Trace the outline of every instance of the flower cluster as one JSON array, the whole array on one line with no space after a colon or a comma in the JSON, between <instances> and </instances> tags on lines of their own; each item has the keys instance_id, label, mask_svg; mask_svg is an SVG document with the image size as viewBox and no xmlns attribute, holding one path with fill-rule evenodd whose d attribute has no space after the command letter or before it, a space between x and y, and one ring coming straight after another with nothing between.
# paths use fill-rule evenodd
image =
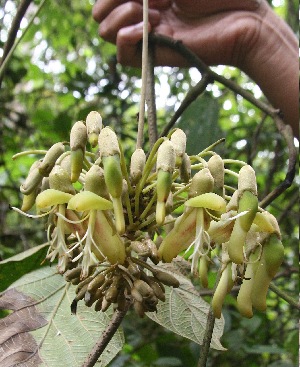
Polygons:
<instances>
[{"instance_id":1,"label":"flower cluster","mask_svg":"<svg viewBox=\"0 0 300 367\"><path fill-rule=\"evenodd\" d=\"M225 296L230 292L234 284L241 284L237 299L237 306L242 316L253 317L252 307L258 310L265 310L267 290L283 259L283 248L280 238L280 232L276 219L269 213L258 206L256 179L253 168L243 162L223 159L209 147L197 155L189 156L186 152L186 135L181 129L175 129L166 137L158 139L147 156L141 147L133 151L128 170L120 141L111 127L102 127L102 118L98 112L91 111L85 121L77 121L71 130L69 143L55 143L44 156L33 164L25 181L20 189L24 196L21 211L28 212L35 204L39 216L48 216L47 230L49 243L47 259L51 261L58 260L57 270L65 275L65 279L77 285L77 294L72 304L72 309L75 313L77 302L83 298L87 306L95 305L95 309L105 311L112 303L121 309L128 297L132 300L136 311L141 316L148 311L155 311L159 300L164 301L164 285L178 287L178 280L169 273L159 270L149 263L170 262L179 254L191 261L192 275L199 277L203 287L207 287L209 266L215 261L221 263L221 277L212 300L214 315L219 318ZM240 166L238 174L229 168L232 164Z\"/></svg>"}]
</instances>

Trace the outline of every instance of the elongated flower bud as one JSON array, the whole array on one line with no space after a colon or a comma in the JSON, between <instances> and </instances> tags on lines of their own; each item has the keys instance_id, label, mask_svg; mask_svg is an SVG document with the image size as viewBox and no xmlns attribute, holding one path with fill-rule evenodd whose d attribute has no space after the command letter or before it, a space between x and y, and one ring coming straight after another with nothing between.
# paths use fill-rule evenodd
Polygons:
<instances>
[{"instance_id":1,"label":"elongated flower bud","mask_svg":"<svg viewBox=\"0 0 300 367\"><path fill-rule=\"evenodd\" d=\"M172 183L172 178L173 172L175 168L175 151L173 145L170 141L166 140L161 145L158 150L157 157L157 187L156 185L157 193L156 220L158 225L162 225L165 219L165 204L168 198L171 189Z\"/></svg>"},{"instance_id":2,"label":"elongated flower bud","mask_svg":"<svg viewBox=\"0 0 300 367\"><path fill-rule=\"evenodd\" d=\"M183 156L184 156L186 149L186 139L187 141L186 135L183 130L182 130L178 128L172 134L170 138L170 140L172 143L173 144L176 156L176 166L179 167L181 166Z\"/></svg>"},{"instance_id":3,"label":"elongated flower bud","mask_svg":"<svg viewBox=\"0 0 300 367\"><path fill-rule=\"evenodd\" d=\"M53 168L57 159L64 153L65 149L64 144L60 142L55 144L49 149L40 165L39 166L39 172L45 177L47 177Z\"/></svg>"},{"instance_id":4,"label":"elongated flower bud","mask_svg":"<svg viewBox=\"0 0 300 367\"><path fill-rule=\"evenodd\" d=\"M130 174L133 184L137 183L140 179L142 175L145 165L146 160L146 156L144 150L140 148L134 151L131 157L130 168Z\"/></svg>"},{"instance_id":5,"label":"elongated flower bud","mask_svg":"<svg viewBox=\"0 0 300 367\"><path fill-rule=\"evenodd\" d=\"M215 154L208 160L207 165L208 163L208 168L214 180L214 192L223 197L224 195L224 163L222 159L219 155Z\"/></svg>"},{"instance_id":6,"label":"elongated flower bud","mask_svg":"<svg viewBox=\"0 0 300 367\"><path fill-rule=\"evenodd\" d=\"M197 214L195 209L187 211L183 214L176 220L174 228L171 230L163 240L158 250L158 254L159 258L166 262L171 262L173 258L177 256L180 252L188 248L188 247L192 242L195 237L196 227L196 220Z\"/></svg>"},{"instance_id":7,"label":"elongated flower bud","mask_svg":"<svg viewBox=\"0 0 300 367\"><path fill-rule=\"evenodd\" d=\"M77 121L73 126L70 133L71 160L71 182L75 183L78 179L82 169L85 151L85 147L87 142L87 132L85 124L81 121Z\"/></svg>"},{"instance_id":8,"label":"elongated flower bud","mask_svg":"<svg viewBox=\"0 0 300 367\"><path fill-rule=\"evenodd\" d=\"M256 177L254 169L249 165L245 165L240 169L239 174L238 183L238 187L239 195L241 196L244 191L248 191L252 192L254 196L257 196L257 190Z\"/></svg>"},{"instance_id":9,"label":"elongated flower bud","mask_svg":"<svg viewBox=\"0 0 300 367\"><path fill-rule=\"evenodd\" d=\"M213 312L215 317L219 319L221 316L222 307L224 302L225 296L229 293L233 286L232 274L231 269L231 263L228 263L224 270L223 271L220 280L218 284L212 300L212 306Z\"/></svg>"},{"instance_id":10,"label":"elongated flower bud","mask_svg":"<svg viewBox=\"0 0 300 367\"><path fill-rule=\"evenodd\" d=\"M214 187L214 180L209 170L210 169L204 168L195 174L192 179L191 185L189 191L189 197L191 198L205 193L212 192Z\"/></svg>"},{"instance_id":11,"label":"elongated flower bud","mask_svg":"<svg viewBox=\"0 0 300 367\"><path fill-rule=\"evenodd\" d=\"M120 150L118 142L118 139L115 133L111 128L107 127L105 127L100 132L98 141L100 152L101 157L113 156L116 155L120 156Z\"/></svg>"},{"instance_id":12,"label":"elongated flower bud","mask_svg":"<svg viewBox=\"0 0 300 367\"><path fill-rule=\"evenodd\" d=\"M100 114L96 111L92 111L87 115L86 120L86 124L88 139L92 147L96 147L98 140L99 135L102 128L102 118Z\"/></svg>"},{"instance_id":13,"label":"elongated flower bud","mask_svg":"<svg viewBox=\"0 0 300 367\"><path fill-rule=\"evenodd\" d=\"M284 248L280 240L276 234L271 234L263 245L262 255L254 278L254 282L251 294L251 298L253 307L259 311L265 311L267 306L266 303L267 292L271 281L276 274L283 260L284 256Z\"/></svg>"},{"instance_id":14,"label":"elongated flower bud","mask_svg":"<svg viewBox=\"0 0 300 367\"><path fill-rule=\"evenodd\" d=\"M31 193L38 187L41 182L43 178L43 177L39 171L39 167L41 163L41 161L35 161L32 165L30 169L27 177L24 183L20 186L20 190L22 194L27 195Z\"/></svg>"},{"instance_id":15,"label":"elongated flower bud","mask_svg":"<svg viewBox=\"0 0 300 367\"><path fill-rule=\"evenodd\" d=\"M242 264L244 259L243 252L243 247L245 243L246 237L254 219L258 209L258 200L256 196L250 191L244 191L239 199L238 204L238 213L245 213L236 219L230 238L228 245L228 250L229 256L232 261L237 264Z\"/></svg>"},{"instance_id":16,"label":"elongated flower bud","mask_svg":"<svg viewBox=\"0 0 300 367\"><path fill-rule=\"evenodd\" d=\"M249 257L249 262L246 266L246 270L244 276L243 282L240 288L237 298L237 307L241 315L250 319L253 315L251 295L254 283L254 277L259 265L258 257L259 255L260 249L258 246L255 251Z\"/></svg>"},{"instance_id":17,"label":"elongated flower bud","mask_svg":"<svg viewBox=\"0 0 300 367\"><path fill-rule=\"evenodd\" d=\"M120 161L120 150L117 137L113 130L106 126L105 128L101 130L99 137L99 145L101 158L103 163L104 171L105 182L110 195L112 196L117 231L121 234L123 234L125 230L125 222L122 203L122 197L123 179Z\"/></svg>"},{"instance_id":18,"label":"elongated flower bud","mask_svg":"<svg viewBox=\"0 0 300 367\"><path fill-rule=\"evenodd\" d=\"M180 178L181 178L183 182L188 183L191 177L191 164L190 159L187 153L184 153L180 167Z\"/></svg>"},{"instance_id":19,"label":"elongated flower bud","mask_svg":"<svg viewBox=\"0 0 300 367\"><path fill-rule=\"evenodd\" d=\"M72 185L68 172L64 170L61 166L57 165L52 169L52 170L49 175L49 182L50 188L62 191L67 193L74 194L75 194L75 190Z\"/></svg>"},{"instance_id":20,"label":"elongated flower bud","mask_svg":"<svg viewBox=\"0 0 300 367\"><path fill-rule=\"evenodd\" d=\"M25 212L29 211L33 206L35 203L35 202L37 195L38 189L33 190L30 194L26 195L23 196L22 207L21 205L21 210Z\"/></svg>"}]
</instances>

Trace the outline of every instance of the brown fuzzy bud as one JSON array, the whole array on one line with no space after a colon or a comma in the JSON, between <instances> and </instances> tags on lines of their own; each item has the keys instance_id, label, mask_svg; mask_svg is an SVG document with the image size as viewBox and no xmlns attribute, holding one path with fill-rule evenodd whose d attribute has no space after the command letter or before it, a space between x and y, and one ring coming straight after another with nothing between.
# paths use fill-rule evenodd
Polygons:
<instances>
[{"instance_id":1,"label":"brown fuzzy bud","mask_svg":"<svg viewBox=\"0 0 300 367\"><path fill-rule=\"evenodd\" d=\"M113 303L115 303L117 299L119 291L118 287L116 285L112 284L105 293L105 298L108 302Z\"/></svg>"},{"instance_id":2,"label":"brown fuzzy bud","mask_svg":"<svg viewBox=\"0 0 300 367\"><path fill-rule=\"evenodd\" d=\"M75 267L77 268L70 269L65 272L64 275L66 281L70 282L72 279L77 278L80 276L82 269L81 267Z\"/></svg>"},{"instance_id":3,"label":"brown fuzzy bud","mask_svg":"<svg viewBox=\"0 0 300 367\"><path fill-rule=\"evenodd\" d=\"M102 128L102 118L100 114L96 111L92 111L87 115L86 119L86 123L88 139L92 147L96 147L98 140L99 135Z\"/></svg>"},{"instance_id":4,"label":"brown fuzzy bud","mask_svg":"<svg viewBox=\"0 0 300 367\"><path fill-rule=\"evenodd\" d=\"M105 275L103 273L99 273L101 274L96 275L90 282L87 289L90 292L92 292L98 288L104 283L105 279Z\"/></svg>"},{"instance_id":5,"label":"brown fuzzy bud","mask_svg":"<svg viewBox=\"0 0 300 367\"><path fill-rule=\"evenodd\" d=\"M134 281L134 288L141 294L143 298L147 298L153 295L154 295L154 293L151 287L144 281L140 279Z\"/></svg>"},{"instance_id":6,"label":"brown fuzzy bud","mask_svg":"<svg viewBox=\"0 0 300 367\"><path fill-rule=\"evenodd\" d=\"M154 273L153 272L154 277L160 282L168 286L171 286L175 288L179 287L180 284L177 278L176 278L172 275L169 273L162 271L159 270Z\"/></svg>"}]
</instances>

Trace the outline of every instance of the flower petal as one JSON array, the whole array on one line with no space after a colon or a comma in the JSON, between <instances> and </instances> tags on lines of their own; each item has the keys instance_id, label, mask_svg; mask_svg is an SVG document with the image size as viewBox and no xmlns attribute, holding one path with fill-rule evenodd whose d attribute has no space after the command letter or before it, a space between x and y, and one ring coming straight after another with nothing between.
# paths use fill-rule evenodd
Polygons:
<instances>
[{"instance_id":1,"label":"flower petal","mask_svg":"<svg viewBox=\"0 0 300 367\"><path fill-rule=\"evenodd\" d=\"M222 212L222 213L226 211L226 201L220 196L214 193L210 192L211 193L205 193L194 197L186 201L185 205L188 206L193 207L204 208L217 211Z\"/></svg>"},{"instance_id":2,"label":"flower petal","mask_svg":"<svg viewBox=\"0 0 300 367\"><path fill-rule=\"evenodd\" d=\"M89 210L105 210L112 209L113 205L109 200L105 199L98 195L92 192L88 191L83 191L72 197L68 204L68 209L75 210L81 212Z\"/></svg>"},{"instance_id":3,"label":"flower petal","mask_svg":"<svg viewBox=\"0 0 300 367\"><path fill-rule=\"evenodd\" d=\"M55 205L68 203L68 202L73 196L72 194L66 193L58 190L52 189L48 189L43 191L37 196L36 200L36 204L37 208L41 208L50 207Z\"/></svg>"}]
</instances>

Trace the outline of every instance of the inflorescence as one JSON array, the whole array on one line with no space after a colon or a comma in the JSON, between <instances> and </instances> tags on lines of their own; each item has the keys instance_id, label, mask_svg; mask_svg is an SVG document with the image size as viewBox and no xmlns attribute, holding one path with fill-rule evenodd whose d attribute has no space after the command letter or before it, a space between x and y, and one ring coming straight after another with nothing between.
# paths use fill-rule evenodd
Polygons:
<instances>
[{"instance_id":1,"label":"inflorescence","mask_svg":"<svg viewBox=\"0 0 300 367\"><path fill-rule=\"evenodd\" d=\"M46 216L49 247L47 258L50 262L58 261L57 268L67 281L77 285L76 296L71 306L72 312L76 312L77 302L83 298L87 306L104 311L112 304L121 310L128 299L132 300L134 308L140 317L149 311L156 311L158 302L165 300L165 286L179 287L179 283L175 276L156 267L159 261L171 262L178 254L191 261L191 273L199 278L202 286L207 288L209 267L215 262L221 262L221 276L212 300L212 305L215 316L220 319L224 298L231 290L234 284L241 284L237 299L238 310L246 317L252 317L254 308L263 312L266 308L266 296L269 285L282 262L284 252L278 224L274 216L258 206L256 178L252 167L243 162L223 159L209 147L197 155L189 156L186 152L186 134L180 129L174 129L168 136L157 140L147 156L141 147L133 152L128 170L120 141L111 127L102 127L102 118L98 112L91 111L85 121L77 121L71 129L69 143L56 143L39 159L32 166L27 177L20 190L24 196L21 210L12 208L22 213L27 212L35 205L38 214L29 217ZM237 173L224 166L239 165L240 169ZM92 147L88 152L86 146Z\"/></svg>"}]
</instances>

